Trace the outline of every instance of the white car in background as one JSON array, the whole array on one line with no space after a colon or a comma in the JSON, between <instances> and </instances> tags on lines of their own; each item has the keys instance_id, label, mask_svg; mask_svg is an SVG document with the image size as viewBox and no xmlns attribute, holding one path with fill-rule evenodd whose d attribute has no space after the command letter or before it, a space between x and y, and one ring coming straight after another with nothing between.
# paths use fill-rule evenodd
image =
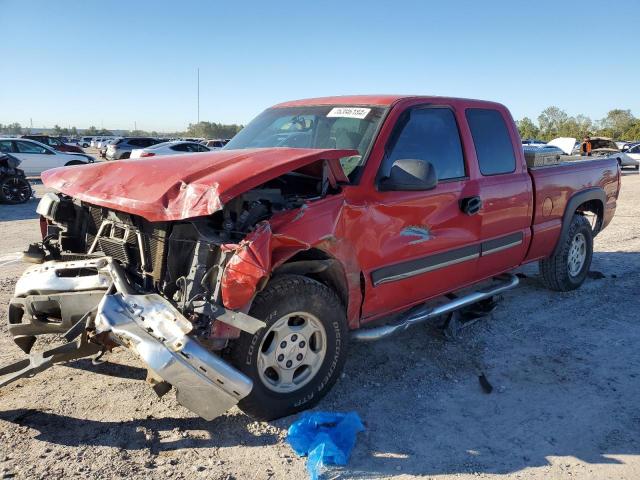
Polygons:
<instances>
[{"instance_id":1,"label":"white car in background","mask_svg":"<svg viewBox=\"0 0 640 480\"><path fill-rule=\"evenodd\" d=\"M199 153L213 151L209 148L196 142L178 140L159 143L146 148L132 150L130 157L131 159L149 157L153 156L172 155L186 153Z\"/></svg>"},{"instance_id":2,"label":"white car in background","mask_svg":"<svg viewBox=\"0 0 640 480\"><path fill-rule=\"evenodd\" d=\"M110 142L116 138L114 137L103 137L99 139L98 140L96 146L97 149L100 149L104 147Z\"/></svg>"},{"instance_id":3,"label":"white car in background","mask_svg":"<svg viewBox=\"0 0 640 480\"><path fill-rule=\"evenodd\" d=\"M106 137L95 137L91 140L90 145L90 147L94 148L98 148L98 144L106 139L104 138Z\"/></svg>"},{"instance_id":4,"label":"white car in background","mask_svg":"<svg viewBox=\"0 0 640 480\"><path fill-rule=\"evenodd\" d=\"M624 153L625 155L636 162L635 168L636 170L640 170L640 144L635 144L628 148Z\"/></svg>"},{"instance_id":5,"label":"white car in background","mask_svg":"<svg viewBox=\"0 0 640 480\"><path fill-rule=\"evenodd\" d=\"M24 170L26 176L39 176L43 171L54 168L75 165L81 165L94 162L94 158L84 154L60 152L53 149L39 142L27 139L19 138L0 138L0 152L10 154L21 160L20 169Z\"/></svg>"},{"instance_id":6,"label":"white car in background","mask_svg":"<svg viewBox=\"0 0 640 480\"><path fill-rule=\"evenodd\" d=\"M638 170L640 165L640 159L635 158L629 154L629 149L625 152L620 151L616 144L610 138L602 137L591 137L592 151L591 157L584 158L608 158L615 159L621 168L627 167L631 167ZM574 138L570 137L561 137L552 140L546 144L558 147L568 155L578 156L581 155L581 143Z\"/></svg>"},{"instance_id":7,"label":"white car in background","mask_svg":"<svg viewBox=\"0 0 640 480\"><path fill-rule=\"evenodd\" d=\"M220 139L215 139L213 140L207 140L203 142L202 143L206 146L212 150L218 150L223 148L228 142L228 140Z\"/></svg>"}]
</instances>

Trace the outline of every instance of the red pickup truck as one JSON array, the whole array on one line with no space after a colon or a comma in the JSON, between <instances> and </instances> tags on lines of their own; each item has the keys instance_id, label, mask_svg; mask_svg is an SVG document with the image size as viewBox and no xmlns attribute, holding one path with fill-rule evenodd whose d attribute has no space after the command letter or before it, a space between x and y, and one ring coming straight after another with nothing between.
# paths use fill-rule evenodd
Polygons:
<instances>
[{"instance_id":1,"label":"red pickup truck","mask_svg":"<svg viewBox=\"0 0 640 480\"><path fill-rule=\"evenodd\" d=\"M41 175L46 186L58 193L46 193L38 207L44 240L28 248L24 258L35 263L19 280L9 308L9 332L27 354L39 335L62 333L67 343L1 370L0 386L71 358L103 354L120 345L134 350L149 369L149 380L160 395L174 387L179 402L206 419L214 418L236 403L247 413L267 420L313 406L336 382L345 361L349 340L375 340L411 326L480 303L518 283L518 277L507 272L523 264L538 261L543 282L552 290L565 291L579 287L589 271L595 235L613 219L621 176L615 159L590 160L536 168L527 167L518 132L507 109L498 103L452 98L408 96L354 96L302 100L280 104L261 113L221 151L115 162L51 170Z\"/></svg>"}]
</instances>

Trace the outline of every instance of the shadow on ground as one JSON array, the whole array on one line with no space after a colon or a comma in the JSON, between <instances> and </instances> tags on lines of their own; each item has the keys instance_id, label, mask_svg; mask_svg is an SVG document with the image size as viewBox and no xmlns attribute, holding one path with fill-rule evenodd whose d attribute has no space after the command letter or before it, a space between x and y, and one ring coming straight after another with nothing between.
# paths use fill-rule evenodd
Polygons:
<instances>
[{"instance_id":1,"label":"shadow on ground","mask_svg":"<svg viewBox=\"0 0 640 480\"><path fill-rule=\"evenodd\" d=\"M0 419L40 432L34 437L39 440L65 446L101 446L123 448L130 450L148 449L155 454L160 452L188 448L199 448L220 447L240 444L250 446L273 444L278 441L277 435L269 433L258 435L249 432L246 426L254 421L243 414L225 416L209 421L199 418L174 417L138 419L126 421L100 421L81 419L33 409L17 409L8 411L0 412Z\"/></svg>"},{"instance_id":2,"label":"shadow on ground","mask_svg":"<svg viewBox=\"0 0 640 480\"><path fill-rule=\"evenodd\" d=\"M39 217L36 213L36 208L40 199L33 197L25 203L16 205L9 205L0 203L0 221L11 221L35 219Z\"/></svg>"}]
</instances>

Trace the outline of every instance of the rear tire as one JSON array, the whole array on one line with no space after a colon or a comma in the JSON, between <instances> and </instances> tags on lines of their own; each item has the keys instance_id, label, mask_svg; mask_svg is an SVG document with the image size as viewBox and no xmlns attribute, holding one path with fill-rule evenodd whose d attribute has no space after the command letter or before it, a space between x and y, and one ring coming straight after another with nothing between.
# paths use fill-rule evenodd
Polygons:
<instances>
[{"instance_id":1,"label":"rear tire","mask_svg":"<svg viewBox=\"0 0 640 480\"><path fill-rule=\"evenodd\" d=\"M230 361L253 380L253 390L238 405L244 412L257 419L270 420L289 415L314 406L332 387L340 375L346 358L348 336L345 309L336 293L325 285L312 279L296 275L282 275L273 279L255 298L249 314L265 321L267 326L252 336L245 332L230 346Z\"/></svg>"},{"instance_id":2,"label":"rear tire","mask_svg":"<svg viewBox=\"0 0 640 480\"><path fill-rule=\"evenodd\" d=\"M574 214L569 228L565 236L561 239L554 255L539 262L539 269L544 283L547 288L557 291L569 291L578 288L584 281L588 273L592 259L593 249L593 232L590 224L584 216L578 214Z\"/></svg>"},{"instance_id":3,"label":"rear tire","mask_svg":"<svg viewBox=\"0 0 640 480\"><path fill-rule=\"evenodd\" d=\"M73 160L75 161L71 161L65 164L65 166L72 166L79 165L83 165L86 163L81 161L77 161Z\"/></svg>"},{"instance_id":4,"label":"rear tire","mask_svg":"<svg viewBox=\"0 0 640 480\"><path fill-rule=\"evenodd\" d=\"M130 152L125 152L125 154L124 152L120 158L121 159L129 159L131 154Z\"/></svg>"}]
</instances>

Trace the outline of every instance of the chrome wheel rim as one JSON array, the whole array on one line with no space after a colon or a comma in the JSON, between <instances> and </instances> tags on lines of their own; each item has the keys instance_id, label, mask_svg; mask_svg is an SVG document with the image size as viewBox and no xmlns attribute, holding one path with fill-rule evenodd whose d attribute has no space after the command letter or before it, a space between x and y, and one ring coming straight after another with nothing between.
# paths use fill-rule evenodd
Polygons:
<instances>
[{"instance_id":1,"label":"chrome wheel rim","mask_svg":"<svg viewBox=\"0 0 640 480\"><path fill-rule=\"evenodd\" d=\"M586 258L587 252L586 239L583 233L577 233L573 239L569 250L568 259L568 264L569 274L573 277L577 276L583 268Z\"/></svg>"},{"instance_id":2,"label":"chrome wheel rim","mask_svg":"<svg viewBox=\"0 0 640 480\"><path fill-rule=\"evenodd\" d=\"M265 334L260 345L257 361L257 366L260 379L267 388L278 393L288 393L298 390L310 382L320 370L326 355L327 339L325 328L318 318L307 312L293 312L282 317L275 322Z\"/></svg>"}]
</instances>

